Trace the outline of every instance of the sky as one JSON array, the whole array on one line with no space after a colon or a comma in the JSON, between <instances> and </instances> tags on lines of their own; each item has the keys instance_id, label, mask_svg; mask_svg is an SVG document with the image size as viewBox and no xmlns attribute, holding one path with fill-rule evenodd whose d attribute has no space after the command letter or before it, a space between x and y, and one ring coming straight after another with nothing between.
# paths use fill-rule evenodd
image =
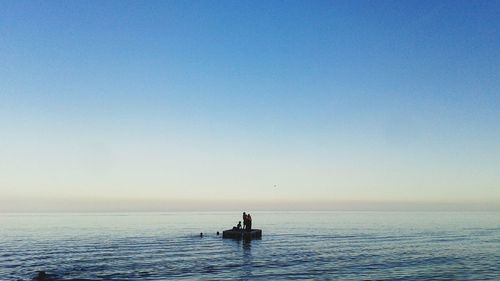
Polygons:
<instances>
[{"instance_id":1,"label":"sky","mask_svg":"<svg viewBox=\"0 0 500 281\"><path fill-rule=\"evenodd\" d=\"M68 210L159 209L222 208L226 207L311 209L392 204L396 206L489 206L500 210L500 5L498 1L68 1L0 1L0 207L0 211L61 209Z\"/></svg>"}]
</instances>

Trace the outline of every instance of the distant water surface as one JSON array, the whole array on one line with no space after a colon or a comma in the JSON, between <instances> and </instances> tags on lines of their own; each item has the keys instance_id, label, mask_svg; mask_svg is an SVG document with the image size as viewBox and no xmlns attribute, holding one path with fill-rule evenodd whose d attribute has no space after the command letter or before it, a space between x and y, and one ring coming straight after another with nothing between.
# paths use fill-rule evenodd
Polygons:
<instances>
[{"instance_id":1,"label":"distant water surface","mask_svg":"<svg viewBox=\"0 0 500 281\"><path fill-rule=\"evenodd\" d=\"M252 280L288 280L292 279L339 280L500 280L500 212L252 212L254 227L263 229L263 239L247 242L223 239L215 233L236 224L242 215L238 212L176 213L32 214L0 214L0 280L33 280L37 271L45 271L57 280ZM203 238L198 237L201 231L205 234Z\"/></svg>"}]
</instances>

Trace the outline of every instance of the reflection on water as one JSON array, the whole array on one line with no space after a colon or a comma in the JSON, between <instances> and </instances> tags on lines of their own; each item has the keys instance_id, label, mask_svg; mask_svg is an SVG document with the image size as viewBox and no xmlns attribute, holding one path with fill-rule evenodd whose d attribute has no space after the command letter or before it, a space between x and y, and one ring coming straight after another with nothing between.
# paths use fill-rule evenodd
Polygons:
<instances>
[{"instance_id":1,"label":"reflection on water","mask_svg":"<svg viewBox=\"0 0 500 281\"><path fill-rule=\"evenodd\" d=\"M242 240L243 248L244 250L249 252L251 249L252 239L244 239Z\"/></svg>"},{"instance_id":2,"label":"reflection on water","mask_svg":"<svg viewBox=\"0 0 500 281\"><path fill-rule=\"evenodd\" d=\"M253 259L251 249L252 240L250 239L243 239L242 241L241 239L242 249L243 249L242 256L243 265L242 269L245 278L249 278L253 277L252 271L253 263Z\"/></svg>"},{"instance_id":3,"label":"reflection on water","mask_svg":"<svg viewBox=\"0 0 500 281\"><path fill-rule=\"evenodd\" d=\"M86 279L91 280L190 280L195 279L240 280L337 279L346 280L381 279L420 280L424 279L459 280L500 280L500 213L406 213L374 212L253 213L255 225L265 231L262 240L239 240L223 239L215 233L224 229L240 214L236 213L190 213L110 214L0 215L0 280L31 280L40 271L45 271L56 280Z\"/></svg>"}]
</instances>

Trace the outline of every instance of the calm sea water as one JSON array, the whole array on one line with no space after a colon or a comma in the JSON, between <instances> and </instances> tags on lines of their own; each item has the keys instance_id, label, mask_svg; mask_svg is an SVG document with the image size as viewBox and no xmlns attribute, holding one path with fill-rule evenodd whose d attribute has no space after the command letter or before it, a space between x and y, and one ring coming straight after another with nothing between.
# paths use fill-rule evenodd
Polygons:
<instances>
[{"instance_id":1,"label":"calm sea water","mask_svg":"<svg viewBox=\"0 0 500 281\"><path fill-rule=\"evenodd\" d=\"M252 212L254 227L263 229L263 239L248 242L223 239L215 233L235 225L240 218L240 212L204 212L198 213L61 214L0 214L0 280L32 280L38 271L43 270L60 280L285 280L293 279L340 280L500 280L500 212ZM198 237L200 232L206 233L203 238Z\"/></svg>"}]
</instances>

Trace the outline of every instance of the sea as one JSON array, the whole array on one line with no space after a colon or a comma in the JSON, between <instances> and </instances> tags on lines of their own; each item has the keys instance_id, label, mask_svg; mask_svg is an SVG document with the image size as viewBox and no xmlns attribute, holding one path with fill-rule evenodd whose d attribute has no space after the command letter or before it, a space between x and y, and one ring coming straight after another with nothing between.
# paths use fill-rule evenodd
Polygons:
<instances>
[{"instance_id":1,"label":"sea","mask_svg":"<svg viewBox=\"0 0 500 281\"><path fill-rule=\"evenodd\" d=\"M254 212L246 210L252 214L254 228L262 229L262 239L247 241L224 239L217 233L236 225L241 218L241 212L88 213L0 214L0 280L35 280L39 271L44 271L49 280L500 280L500 212L349 212L345 211L319 212Z\"/></svg>"}]
</instances>

